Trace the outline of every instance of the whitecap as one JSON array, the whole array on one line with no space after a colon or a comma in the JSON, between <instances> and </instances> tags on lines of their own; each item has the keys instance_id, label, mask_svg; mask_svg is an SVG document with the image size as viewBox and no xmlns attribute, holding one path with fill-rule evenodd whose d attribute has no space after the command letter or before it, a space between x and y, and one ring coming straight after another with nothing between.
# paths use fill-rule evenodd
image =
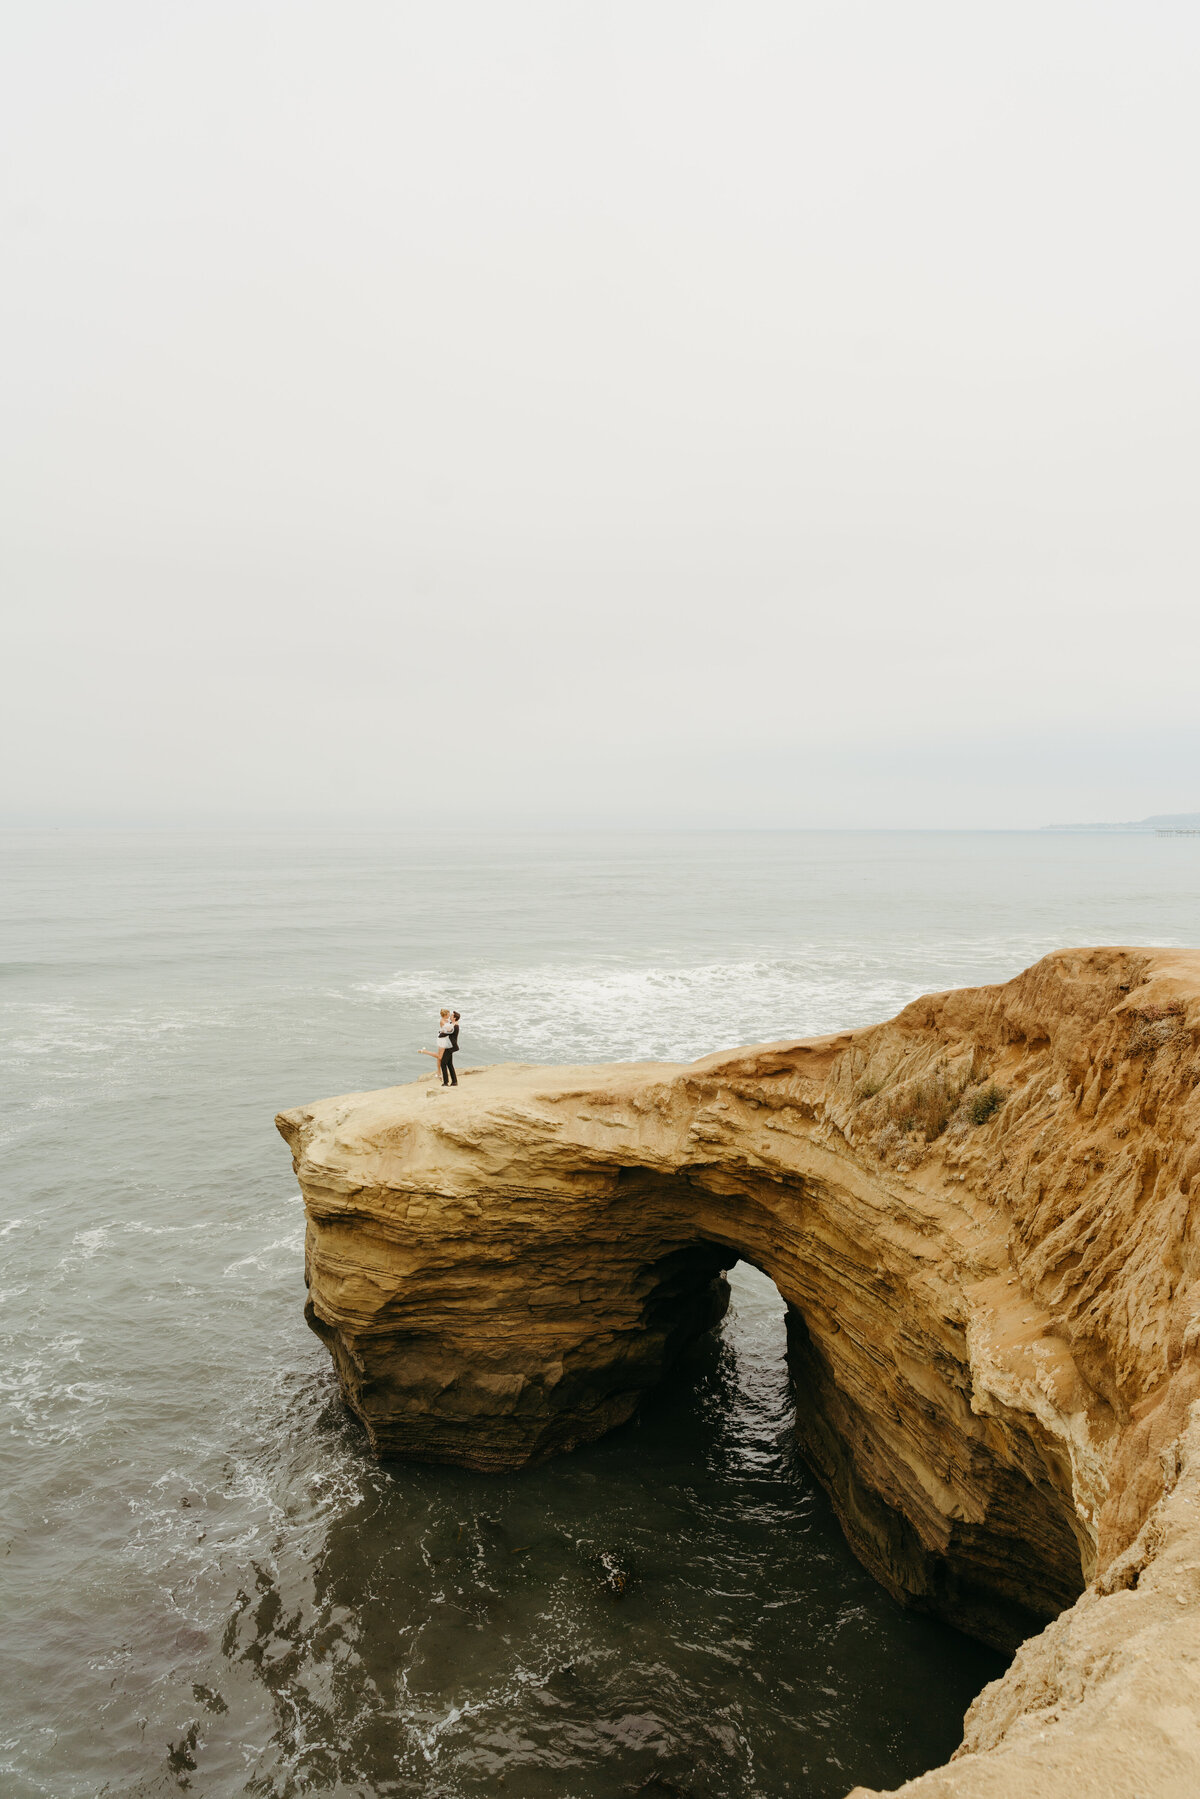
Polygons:
<instances>
[{"instance_id":1,"label":"whitecap","mask_svg":"<svg viewBox=\"0 0 1200 1799\"><path fill-rule=\"evenodd\" d=\"M91 1260L107 1243L113 1227L105 1226L76 1232L72 1242L82 1250L82 1260Z\"/></svg>"}]
</instances>

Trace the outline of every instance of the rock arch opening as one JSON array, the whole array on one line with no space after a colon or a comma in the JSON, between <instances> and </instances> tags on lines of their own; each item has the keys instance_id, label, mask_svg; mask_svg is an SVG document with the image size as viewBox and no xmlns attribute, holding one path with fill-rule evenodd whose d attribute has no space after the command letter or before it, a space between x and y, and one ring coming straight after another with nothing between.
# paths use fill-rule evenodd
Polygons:
<instances>
[{"instance_id":1,"label":"rock arch opening","mask_svg":"<svg viewBox=\"0 0 1200 1799\"><path fill-rule=\"evenodd\" d=\"M739 1193L719 1236L676 1251L636 1279L658 1281L647 1309L647 1348L660 1342L663 1373L680 1349L723 1316L728 1300L728 1272L740 1263L758 1271L780 1293L797 1449L828 1495L854 1554L894 1597L1008 1653L1074 1602L1085 1587L1084 1555L1068 1467L1036 1428L1023 1441L972 1409L965 1353L953 1355L958 1333L945 1317L911 1315L878 1262L845 1239L797 1253L796 1243L764 1241L756 1231L753 1200Z\"/></svg>"}]
</instances>

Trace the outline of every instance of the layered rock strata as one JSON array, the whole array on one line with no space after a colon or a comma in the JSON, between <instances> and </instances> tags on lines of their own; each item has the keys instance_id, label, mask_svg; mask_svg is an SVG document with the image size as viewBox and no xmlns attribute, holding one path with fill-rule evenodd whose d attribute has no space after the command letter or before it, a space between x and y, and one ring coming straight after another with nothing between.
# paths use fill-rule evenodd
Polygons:
<instances>
[{"instance_id":1,"label":"layered rock strata","mask_svg":"<svg viewBox=\"0 0 1200 1799\"><path fill-rule=\"evenodd\" d=\"M1192 1517L1189 1409L1200 1394L1199 1245L1192 1201L1200 1163L1200 953L1109 949L1056 953L1006 985L923 998L880 1027L716 1055L695 1063L478 1070L449 1094L426 1083L332 1100L281 1115L307 1207L308 1319L332 1350L346 1397L382 1455L513 1468L589 1440L631 1416L640 1395L725 1307L724 1269L741 1256L770 1274L787 1303L801 1442L861 1559L896 1596L1008 1648L1057 1617L972 1709L961 1759L910 1790L998 1795L1020 1761L1023 1793L1057 1792L1070 1768L1052 1746L1150 1727L1137 1695L1149 1669L1200 1682L1200 1517ZM1166 1720L1153 1747L1168 1780L1173 1755L1200 1791L1200 1742ZM1088 1748L1076 1791L1124 1793ZM1156 1568L1172 1591L1158 1608Z\"/></svg>"}]
</instances>

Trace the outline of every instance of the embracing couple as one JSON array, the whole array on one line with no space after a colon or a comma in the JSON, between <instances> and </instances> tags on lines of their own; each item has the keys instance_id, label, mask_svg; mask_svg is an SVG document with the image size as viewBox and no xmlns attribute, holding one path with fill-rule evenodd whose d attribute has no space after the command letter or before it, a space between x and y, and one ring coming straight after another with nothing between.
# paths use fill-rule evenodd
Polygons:
<instances>
[{"instance_id":1,"label":"embracing couple","mask_svg":"<svg viewBox=\"0 0 1200 1799\"><path fill-rule=\"evenodd\" d=\"M460 1013L442 1007L439 1020L437 1051L422 1049L419 1053L434 1057L440 1072L443 1086L458 1085L453 1059L458 1046Z\"/></svg>"}]
</instances>

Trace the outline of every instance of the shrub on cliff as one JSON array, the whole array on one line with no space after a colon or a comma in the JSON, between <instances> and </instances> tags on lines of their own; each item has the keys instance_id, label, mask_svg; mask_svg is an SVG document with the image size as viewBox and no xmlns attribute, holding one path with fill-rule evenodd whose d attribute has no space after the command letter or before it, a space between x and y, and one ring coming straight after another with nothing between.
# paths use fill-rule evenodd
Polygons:
<instances>
[{"instance_id":1,"label":"shrub on cliff","mask_svg":"<svg viewBox=\"0 0 1200 1799\"><path fill-rule=\"evenodd\" d=\"M965 1106L970 1123L977 1126L982 1125L990 1120L1003 1104L1006 1097L1005 1093L992 1081L967 1096Z\"/></svg>"},{"instance_id":2,"label":"shrub on cliff","mask_svg":"<svg viewBox=\"0 0 1200 1799\"><path fill-rule=\"evenodd\" d=\"M924 1076L889 1091L876 1105L872 1103L882 1084L863 1079L857 1091L864 1108L868 1135L873 1141L882 1161L898 1154L907 1167L920 1160L925 1146L932 1144L950 1128L953 1135L962 1136L972 1127L985 1124L1000 1110L1007 1096L976 1062L969 1073L952 1073L940 1066Z\"/></svg>"},{"instance_id":3,"label":"shrub on cliff","mask_svg":"<svg viewBox=\"0 0 1200 1799\"><path fill-rule=\"evenodd\" d=\"M1135 1013L1126 1052L1130 1058L1150 1057L1183 1031L1183 1005L1177 1002L1162 1006L1149 1004Z\"/></svg>"},{"instance_id":4,"label":"shrub on cliff","mask_svg":"<svg viewBox=\"0 0 1200 1799\"><path fill-rule=\"evenodd\" d=\"M939 1069L932 1074L906 1085L892 1096L887 1107L887 1119L903 1134L920 1133L927 1142L932 1142L943 1133L955 1112L963 1088L951 1081L943 1070Z\"/></svg>"}]
</instances>

